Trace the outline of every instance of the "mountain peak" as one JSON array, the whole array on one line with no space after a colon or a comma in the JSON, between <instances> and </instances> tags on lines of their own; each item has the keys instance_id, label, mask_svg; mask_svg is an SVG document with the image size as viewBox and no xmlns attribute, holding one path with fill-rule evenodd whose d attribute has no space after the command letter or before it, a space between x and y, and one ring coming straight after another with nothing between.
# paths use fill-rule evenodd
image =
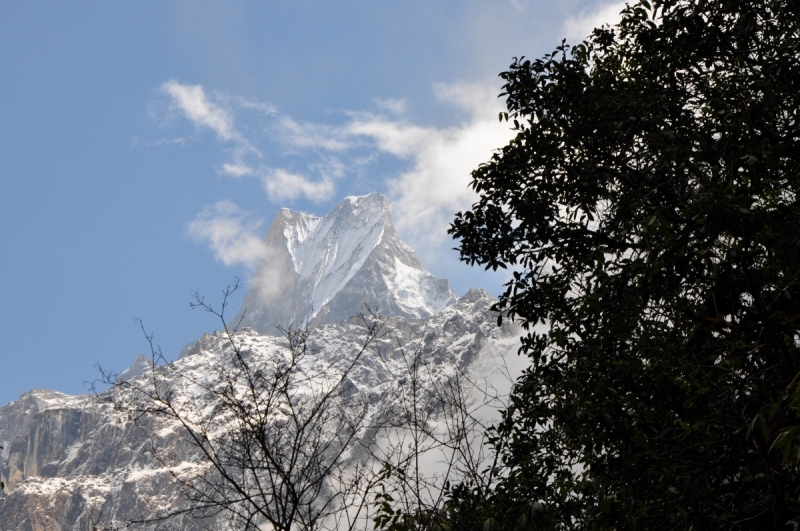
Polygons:
<instances>
[{"instance_id":1,"label":"mountain peak","mask_svg":"<svg viewBox=\"0 0 800 531\"><path fill-rule=\"evenodd\" d=\"M401 241L394 228L388 203L383 195L375 193L369 195L345 197L330 213L321 218L285 209L278 211L263 240L269 252L260 264L236 321L264 333L276 333L278 327L301 326L307 322L338 322L362 311L365 304L385 315L421 318L433 315L455 301L456 297L447 280L436 278L427 271L411 249Z\"/></svg>"}]
</instances>

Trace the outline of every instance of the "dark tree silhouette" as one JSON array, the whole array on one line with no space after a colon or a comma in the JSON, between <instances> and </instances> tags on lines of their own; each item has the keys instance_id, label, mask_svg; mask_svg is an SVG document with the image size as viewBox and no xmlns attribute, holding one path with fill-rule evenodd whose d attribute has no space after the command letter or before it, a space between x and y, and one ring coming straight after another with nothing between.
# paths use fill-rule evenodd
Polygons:
<instances>
[{"instance_id":1,"label":"dark tree silhouette","mask_svg":"<svg viewBox=\"0 0 800 531\"><path fill-rule=\"evenodd\" d=\"M535 501L543 504L549 526L558 529L781 529L800 524L800 448L797 444L800 361L800 122L800 3L785 0L643 0L624 9L619 25L599 29L573 48L564 43L552 54L535 61L519 58L502 75L508 110L500 118L512 122L518 136L473 173L472 186L480 197L470 211L459 213L450 229L465 261L491 268L511 268L513 277L495 308L527 327L521 348L532 364L516 386L498 433L509 439L498 445L506 478L490 497L471 509L490 526L516 527Z\"/></svg>"}]
</instances>

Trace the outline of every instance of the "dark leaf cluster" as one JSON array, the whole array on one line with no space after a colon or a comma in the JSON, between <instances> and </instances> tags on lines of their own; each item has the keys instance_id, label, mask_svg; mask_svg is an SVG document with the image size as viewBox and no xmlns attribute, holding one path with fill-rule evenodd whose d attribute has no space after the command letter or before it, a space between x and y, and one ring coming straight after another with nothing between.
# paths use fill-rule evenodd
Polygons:
<instances>
[{"instance_id":1,"label":"dark leaf cluster","mask_svg":"<svg viewBox=\"0 0 800 531\"><path fill-rule=\"evenodd\" d=\"M451 227L463 260L490 268L508 268L513 275L495 308L526 327L521 349L532 364L517 384L498 431L505 478L490 504L498 527L514 529L508 510L542 502L550 527L561 529L786 529L800 524L800 419L800 203L800 2L785 0L644 0L625 8L619 25L597 29L582 44L565 45L539 60L518 59L502 75L509 113L500 116L512 123L518 135L473 173L472 186L480 198L470 211L459 213Z\"/></svg>"}]
</instances>

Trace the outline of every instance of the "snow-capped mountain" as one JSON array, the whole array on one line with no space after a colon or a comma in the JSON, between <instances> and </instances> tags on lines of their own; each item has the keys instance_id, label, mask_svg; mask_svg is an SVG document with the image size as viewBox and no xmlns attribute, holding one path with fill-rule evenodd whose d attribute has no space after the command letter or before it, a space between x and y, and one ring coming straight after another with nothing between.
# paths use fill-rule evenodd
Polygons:
<instances>
[{"instance_id":1,"label":"snow-capped mountain","mask_svg":"<svg viewBox=\"0 0 800 531\"><path fill-rule=\"evenodd\" d=\"M455 301L456 297L447 280L437 278L427 271L411 249L401 241L393 226L388 204L382 194L375 193L366 196L345 198L333 211L321 218L283 209L275 217L264 239L267 252L254 277L236 321L243 316L242 324L268 334L279 334L278 327L302 326L307 322L338 322L360 311L366 303L380 314L416 318L425 318L434 315Z\"/></svg>"},{"instance_id":2,"label":"snow-capped mountain","mask_svg":"<svg viewBox=\"0 0 800 531\"><path fill-rule=\"evenodd\" d=\"M383 331L348 374L349 392L361 394L370 406L369 415L382 415L402 399L409 370L408 353L417 354L424 369L423 387L460 375L480 389L509 387L515 369L519 330L506 322L500 329L490 308L494 301L486 291L473 289L457 300L447 281L433 277L394 232L385 199L377 194L346 199L329 214L319 219L283 209L272 223L264 242L276 251L266 257L244 302L244 324L234 340L253 363L287 355L286 339L275 334L275 326L309 321L308 351L301 369L307 375L324 366L328 378L344 370L362 346L366 328L356 315L365 301L387 318ZM97 395L70 396L47 390L33 390L0 408L0 478L6 485L0 496L0 529L33 531L103 529L126 521L147 519L186 504L170 472L190 473L203 468L201 454L174 422L149 416L137 422L111 405L108 399L123 396L128 388L122 387ZM215 386L232 362L231 340L217 331L189 345L176 362L156 369L160 381L182 399L196 393L196 381ZM230 529L223 514L201 520L187 514L138 525L133 529ZM138 355L131 367L120 375L123 382L144 383L152 376L148 360Z\"/></svg>"}]
</instances>

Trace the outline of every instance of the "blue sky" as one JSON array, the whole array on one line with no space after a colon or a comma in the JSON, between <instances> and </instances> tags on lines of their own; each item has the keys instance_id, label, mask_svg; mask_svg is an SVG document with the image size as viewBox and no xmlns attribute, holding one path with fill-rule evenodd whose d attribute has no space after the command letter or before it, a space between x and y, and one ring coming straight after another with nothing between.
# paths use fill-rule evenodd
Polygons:
<instances>
[{"instance_id":1,"label":"blue sky","mask_svg":"<svg viewBox=\"0 0 800 531\"><path fill-rule=\"evenodd\" d=\"M621 6L618 2L507 0L332 2L295 0L252 2L0 2L0 288L0 405L33 388L50 388L69 393L87 392L84 383L97 377L95 363L120 372L147 346L134 318L141 318L170 359L186 344L219 325L210 316L188 308L195 289L214 302L235 276L247 281L258 258L256 242L279 207L323 215L345 196L379 191L388 196L400 235L414 248L433 273L450 279L459 295L476 285L497 294L504 279L460 264L444 231L454 211L470 206L469 172L511 136L505 125L498 124L500 81L497 76L515 56L537 57L552 50L565 36L573 43L603 21L613 21ZM231 313L237 311L244 291L233 299Z\"/></svg>"}]
</instances>

